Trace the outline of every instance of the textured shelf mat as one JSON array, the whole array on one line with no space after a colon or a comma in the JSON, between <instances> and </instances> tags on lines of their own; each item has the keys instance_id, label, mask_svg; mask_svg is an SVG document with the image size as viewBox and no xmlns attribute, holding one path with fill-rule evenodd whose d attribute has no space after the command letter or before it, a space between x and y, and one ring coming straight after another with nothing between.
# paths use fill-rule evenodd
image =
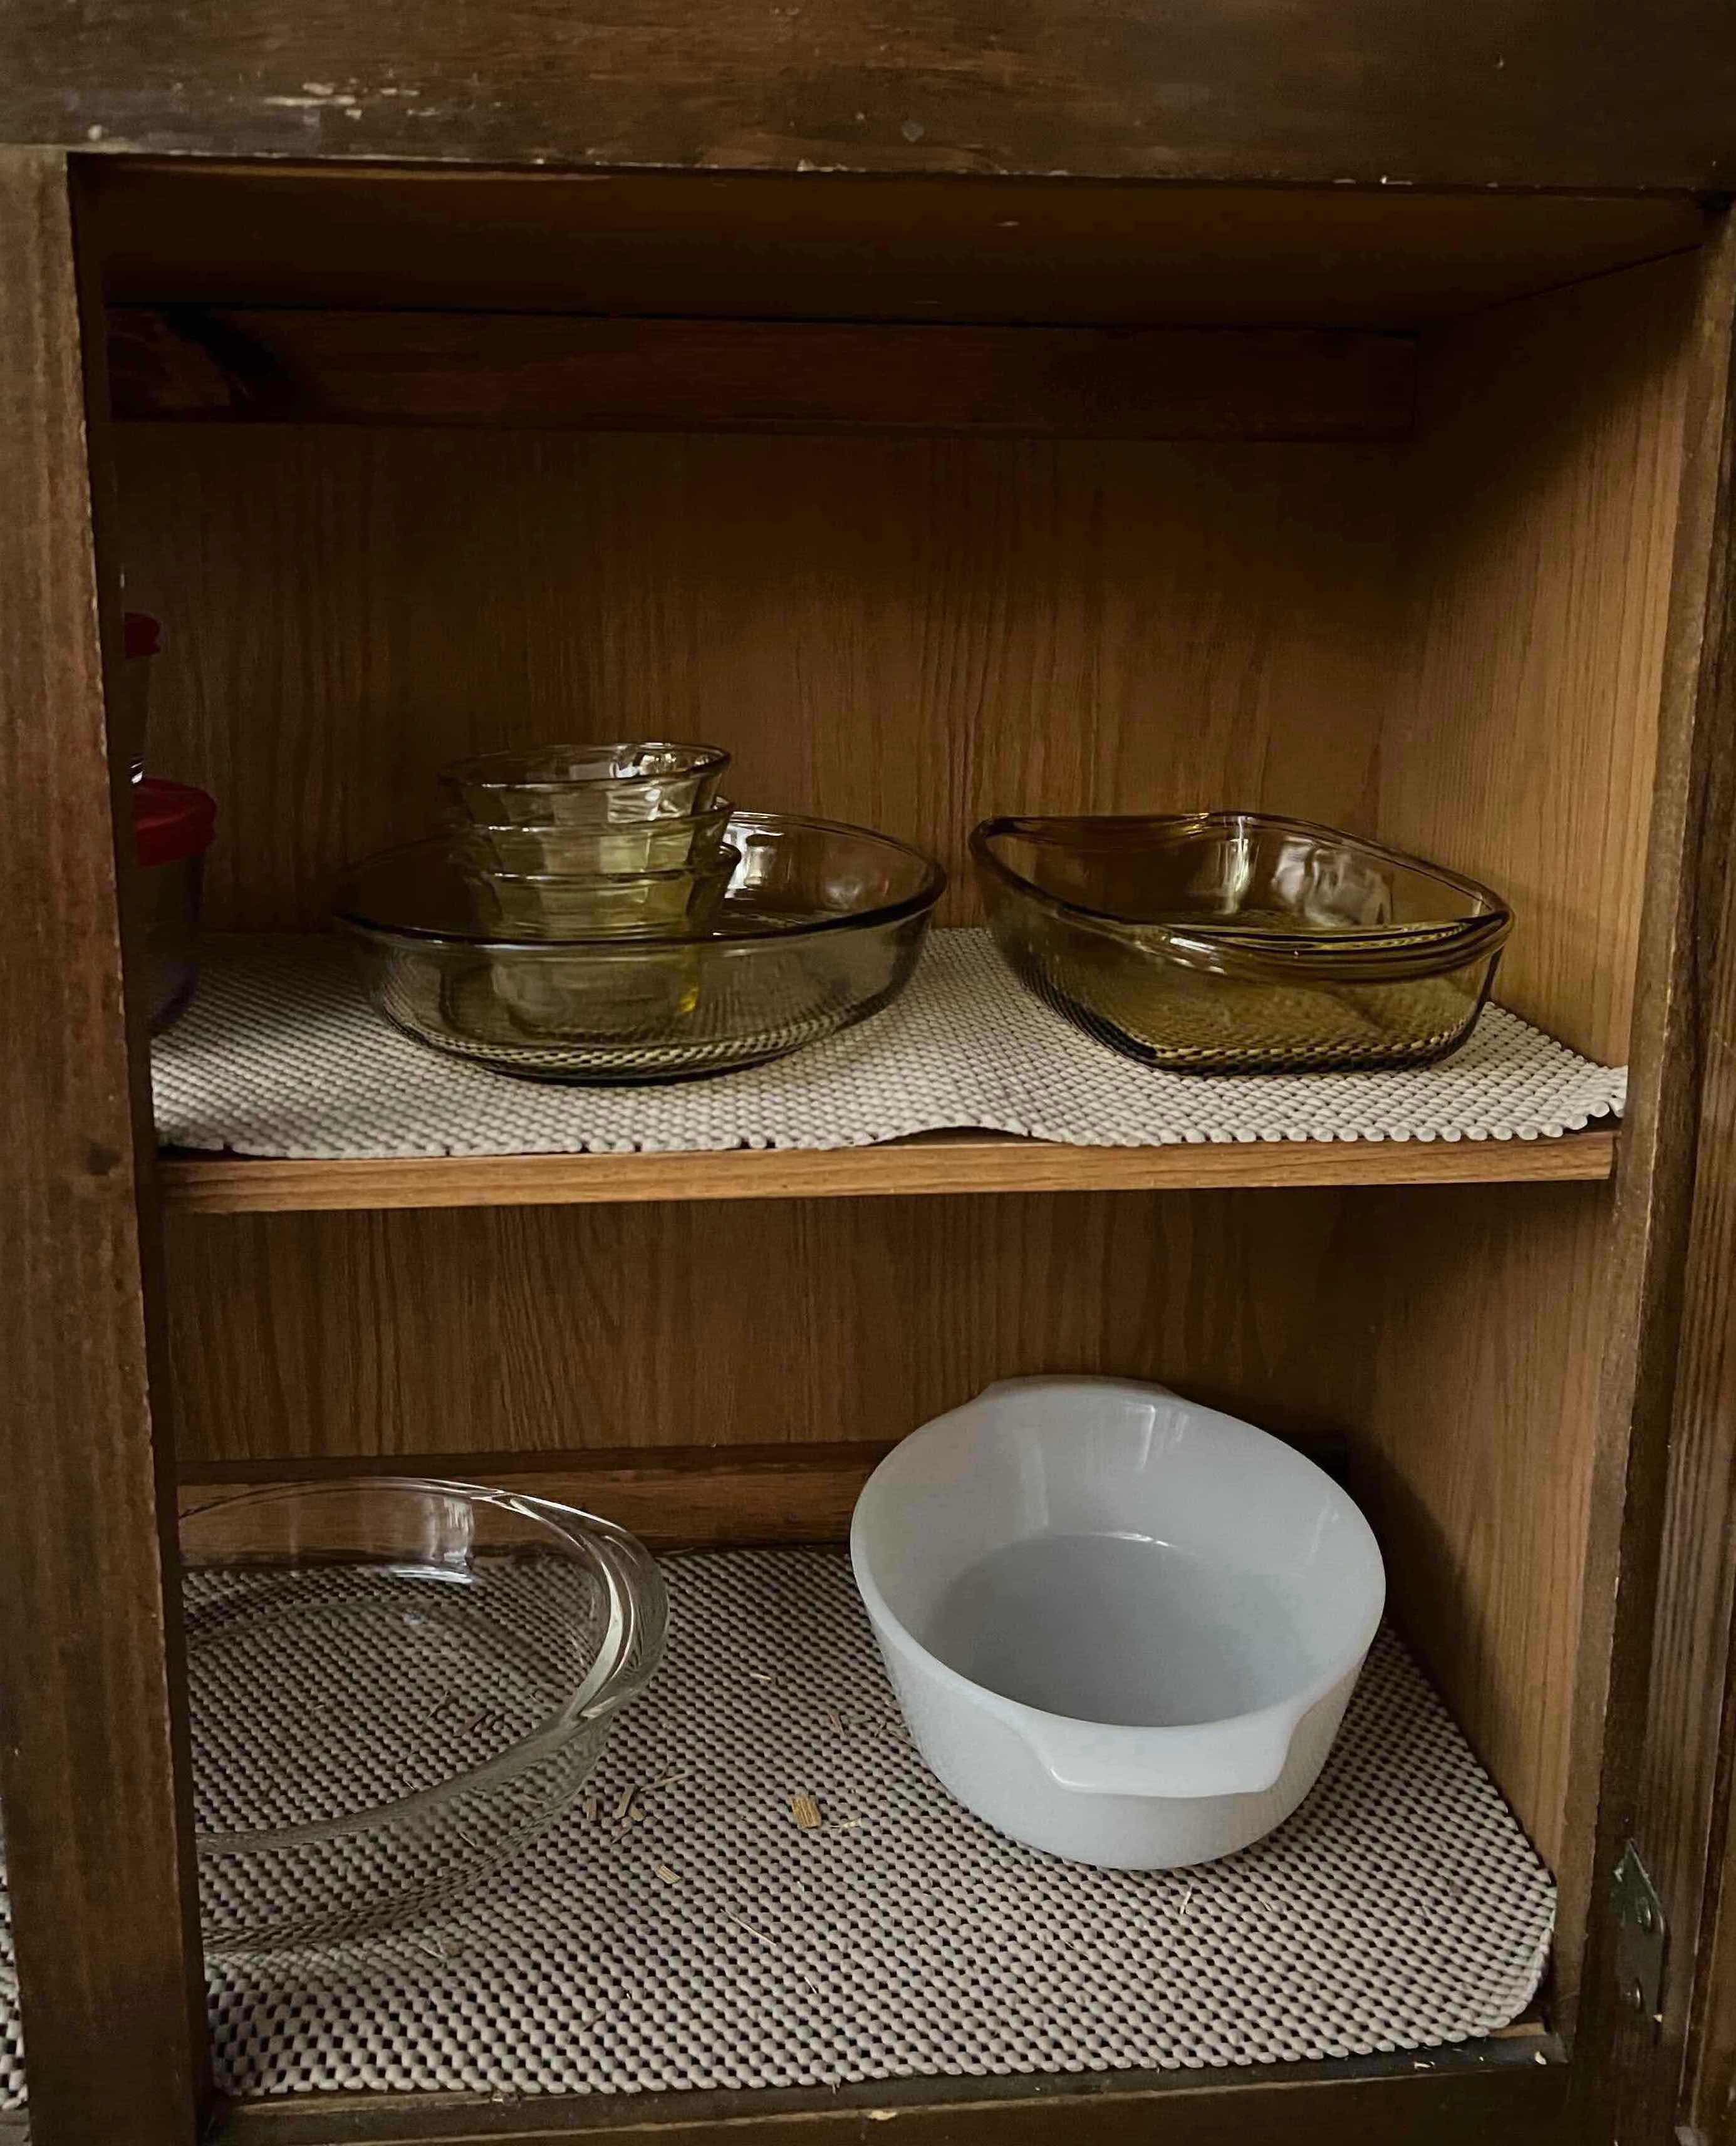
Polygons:
<instances>
[{"instance_id":1,"label":"textured shelf mat","mask_svg":"<svg viewBox=\"0 0 1736 2146\"><path fill-rule=\"evenodd\" d=\"M339 2089L465 2090L503 2094L821 2085L897 2079L1255 2064L1424 2048L1486 2033L1516 2019L1537 1989L1553 1930L1554 1889L1519 1828L1412 1660L1389 1634L1378 1639L1322 1781L1295 1815L1265 1841L1221 1864L1167 1874L1100 1873L1015 1846L956 1806L926 1770L905 1734L841 1551L721 1551L669 1560L671 1649L652 1691L621 1716L597 1775L598 1814L578 1809L470 1902L409 1933L350 1946L211 1962L216 2069L226 2090L252 2096ZM14 2005L0 2034L0 2091L15 2106L23 2090ZM818 1831L796 1825L788 1798L806 1789L825 1814ZM611 1830L623 1790L638 1786L643 1819Z\"/></svg>"},{"instance_id":2,"label":"textured shelf mat","mask_svg":"<svg viewBox=\"0 0 1736 2146\"><path fill-rule=\"evenodd\" d=\"M1203 1078L1142 1068L1084 1036L1016 985L981 931L935 932L910 987L895 1006L858 1027L776 1063L695 1083L631 1090L567 1087L522 1081L447 1058L402 1036L372 1012L357 990L343 946L323 938L214 940L195 1002L152 1053L158 1137L172 1146L290 1158L851 1147L928 1131L978 1128L1097 1147L1265 1140L1526 1139L1559 1135L1622 1110L1626 1074L1587 1061L1502 1009L1489 1008L1467 1046L1438 1066L1399 1071Z\"/></svg>"}]
</instances>

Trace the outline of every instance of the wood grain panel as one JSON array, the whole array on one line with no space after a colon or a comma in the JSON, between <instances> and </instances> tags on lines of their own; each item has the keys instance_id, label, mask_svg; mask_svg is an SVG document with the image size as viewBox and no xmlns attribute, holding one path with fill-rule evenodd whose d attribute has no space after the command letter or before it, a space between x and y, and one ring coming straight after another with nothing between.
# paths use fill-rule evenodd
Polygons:
<instances>
[{"instance_id":1,"label":"wood grain panel","mask_svg":"<svg viewBox=\"0 0 1736 2146\"><path fill-rule=\"evenodd\" d=\"M1654 761L1694 279L1690 262L1657 263L1505 307L1424 342L1421 438L1409 473L1405 536L1414 549L1416 667L1413 692L1397 700L1383 736L1379 823L1385 839L1486 879L1513 901L1518 921L1498 985L1504 1001L1598 1060L1623 1063L1627 1055Z\"/></svg>"},{"instance_id":2,"label":"wood grain panel","mask_svg":"<svg viewBox=\"0 0 1736 2146\"><path fill-rule=\"evenodd\" d=\"M1732 1522L1736 1509L1729 1315L1736 1095L1730 1072L1736 1023L1736 226L1727 218L1707 261L1696 326L1688 464L1666 666L1665 715L1636 1040L1633 1145L1624 1153L1618 1187L1623 1295L1609 1350L1608 1393L1630 1428L1619 1527L1609 1529L1606 1558L1619 1572L1619 1614L1612 1621L1596 1866L1604 1881L1632 1839L1659 1889L1669 1939L1659 2013L1638 2016L1619 2003L1610 1914L1595 1925L1584 2035L1603 2062L1588 2103L1609 2138L1654 2135L1678 2119L1693 2086L1692 2040L1706 1990L1689 1966L1697 1953L1716 1960L1721 1874L1714 1859L1732 1776Z\"/></svg>"},{"instance_id":3,"label":"wood grain panel","mask_svg":"<svg viewBox=\"0 0 1736 2146\"><path fill-rule=\"evenodd\" d=\"M392 1472L496 1486L596 1512L626 1527L656 1550L714 1545L843 1541L861 1486L890 1445L865 1444L629 1450L539 1456L490 1454L396 1456ZM296 1464L272 1461L203 1465L199 1482L182 1485L178 1505L183 1513L227 1496L306 1481L356 1480L381 1472L378 1459L340 1462L328 1458ZM219 1535L215 1521L206 1522L200 1538L208 1550L222 1540L231 1550L282 1545L282 1535L256 1507L239 1509L227 1535Z\"/></svg>"},{"instance_id":4,"label":"wood grain panel","mask_svg":"<svg viewBox=\"0 0 1736 2146\"><path fill-rule=\"evenodd\" d=\"M1334 1191L853 1200L173 1219L169 1230L171 1334L183 1472L196 1476L205 1462L327 1456L875 1441L897 1437L1000 1376L1068 1370L1151 1376L1287 1430L1330 1430L1331 1413L1309 1402L1331 1269Z\"/></svg>"},{"instance_id":5,"label":"wood grain panel","mask_svg":"<svg viewBox=\"0 0 1736 2146\"><path fill-rule=\"evenodd\" d=\"M1328 1374L1349 1379L1343 1410L1354 1422L1350 1480L1382 1540L1394 1611L1447 1695L1462 1726L1554 1869L1571 1849L1565 1819L1599 1360L1593 1340L1606 1324L1607 1188L1539 1186L1359 1194L1344 1206L1341 1299L1350 1315L1322 1345ZM1577 1933L1568 1926L1562 1944L1571 1956Z\"/></svg>"},{"instance_id":6,"label":"wood grain panel","mask_svg":"<svg viewBox=\"0 0 1736 2146\"><path fill-rule=\"evenodd\" d=\"M182 1211L208 1214L739 1199L870 1197L906 1195L1456 1182L1485 1183L1605 1179L1614 1167L1615 1131L1600 1129L1541 1140L1265 1141L1125 1148L1079 1147L990 1134L920 1135L861 1149L750 1150L616 1155L392 1157L319 1161L263 1160L214 1155L165 1156L158 1167L165 1196Z\"/></svg>"},{"instance_id":7,"label":"wood grain panel","mask_svg":"<svg viewBox=\"0 0 1736 2146\"><path fill-rule=\"evenodd\" d=\"M1686 2104L1695 2132L1711 2146L1729 2146L1736 2134L1736 1807L1726 1788L1715 1813L1719 1827L1714 1835L1714 1880L1709 1894L1695 1976L1694 2036L1689 2046ZM1725 1697L1725 1719L1729 1719L1729 1699Z\"/></svg>"},{"instance_id":8,"label":"wood grain panel","mask_svg":"<svg viewBox=\"0 0 1736 2146\"><path fill-rule=\"evenodd\" d=\"M1298 2146L1566 2146L1562 2117L1569 2076L1559 2040L1531 2028L1428 2053L1231 2069L1220 2073L1095 2073L1024 2077L897 2080L822 2089L686 2090L620 2096L541 2096L502 2104L466 2094L289 2096L237 2104L215 2146L1241 2146L1251 2129Z\"/></svg>"},{"instance_id":9,"label":"wood grain panel","mask_svg":"<svg viewBox=\"0 0 1736 2146\"><path fill-rule=\"evenodd\" d=\"M1384 837L1484 877L1513 899L1518 921L1497 988L1504 1001L1597 1058L1625 1059L1634 1009L1690 355L1694 275L1672 262L1515 303L1424 338L1420 434L1407 475L1413 672L1382 734L1379 821ZM1562 1881L1556 1995L1571 2010L1590 1894L1590 1844L1604 1683L1597 1631L1606 1632L1614 1581L1593 1493L1624 1422L1601 1430L1599 1372L1612 1318L1609 1195L1564 1187L1523 1202L1507 1194L1371 1195L1355 1284L1366 1311L1372 1380L1354 1450L1373 1465L1367 1489L1389 1553L1395 1603L1455 1709ZM1598 1600L1585 1592L1596 1539Z\"/></svg>"},{"instance_id":10,"label":"wood grain panel","mask_svg":"<svg viewBox=\"0 0 1736 2146\"><path fill-rule=\"evenodd\" d=\"M736 800L871 823L940 855L955 874L950 920L978 913L963 848L971 821L993 811L1135 811L1249 804L1354 823L1369 817L1376 724L1393 688L1391 453L1381 447L544 435L262 427L122 427L128 601L165 620L168 646L154 662L152 764L213 790L222 812L207 886L211 921L243 929L317 925L342 862L432 826L437 765L463 751L564 735L701 736L732 747Z\"/></svg>"},{"instance_id":11,"label":"wood grain panel","mask_svg":"<svg viewBox=\"0 0 1736 2146\"><path fill-rule=\"evenodd\" d=\"M1487 636L1486 703L1469 686L1411 737L1419 797L1434 783L1434 823L1473 869L1532 876L1541 935L1517 975L1551 997L1575 978L1605 1049L1624 1049L1633 1007L1634 1095L1614 1193L1549 1192L1534 1207L1499 1193L1454 1235L1414 1240L1394 1218L1378 1252L1388 1312L1369 1423L1427 1513L1449 1515L1441 1548L1474 1577L1469 1599L1489 1604L1508 1721L1536 1748L1561 1886L1554 2002L1569 2030L1586 1992L1582 2116L1609 2136L1614 2101L1607 2062L1619 2044L1636 2073L1659 2073L1644 2023L1613 2024L1606 1884L1630 1819L1611 1781L1633 1779L1644 1713L1651 1564L1659 1527L1694 1085L1704 1031L1694 993L1706 956L1694 918L1696 846L1721 870L1728 837L1704 771L1728 764L1729 718L1702 653L1718 641L1706 619L1730 331L1732 261L1725 238L1685 290L1674 271L1641 271L1494 315L1445 346L1446 432L1524 482L1507 497L1461 500L1424 601L1424 696L1453 672L1438 652ZM1429 1642L1456 1705L1475 1720L1479 1630L1457 1619L1444 1591ZM1415 1426L1444 1390L1464 1415L1467 1476L1455 1498ZM1691 1709L1679 1658L1654 1671L1673 1704ZM1465 752L1428 764L1469 725L1484 763ZM1687 1739L1680 1718L1654 1748L1672 1765Z\"/></svg>"},{"instance_id":12,"label":"wood grain panel","mask_svg":"<svg viewBox=\"0 0 1736 2146\"><path fill-rule=\"evenodd\" d=\"M1463 193L1006 181L972 187L923 177L868 180L811 172L788 181L728 173L567 173L83 159L81 224L102 259L109 298L120 303L437 307L764 318L1409 328L1698 244L1706 225L1700 205L1683 198Z\"/></svg>"},{"instance_id":13,"label":"wood grain panel","mask_svg":"<svg viewBox=\"0 0 1736 2146\"><path fill-rule=\"evenodd\" d=\"M1414 345L1406 336L1294 330L1110 328L576 317L551 314L181 307L112 311L109 358L113 413L121 419L173 422L271 421L604 430L840 431L1136 439L1379 440L1408 432L1414 401Z\"/></svg>"},{"instance_id":14,"label":"wood grain panel","mask_svg":"<svg viewBox=\"0 0 1736 2146\"><path fill-rule=\"evenodd\" d=\"M157 1480L168 1464L155 1438L136 1177L152 1146L137 1007L130 1044L123 991L113 783L107 758L79 306L63 159L0 149L0 996L9 1011L0 1036L0 1222L7 1250L0 1336L7 1395L0 1414L0 1649L7 1680L0 1780L33 2137L43 2146L127 2139L143 2146L192 2146L205 2070L203 2002L192 1877L183 1724L177 1720L175 1594L166 1585Z\"/></svg>"},{"instance_id":15,"label":"wood grain panel","mask_svg":"<svg viewBox=\"0 0 1736 2146\"><path fill-rule=\"evenodd\" d=\"M418 7L360 8L343 0L12 0L0 44L0 137L122 152L614 167L1038 174L1379 184L1709 189L1729 185L1736 64L1727 12L1718 0L1675 0L1664 17L1593 0L1514 7L1509 0L1468 0L1446 15L1427 0L1293 0L1282 8L1216 5L1155 12L1143 0L977 0L975 5L865 7L849 0L808 0L796 15L719 0L594 0L579 17L566 0L427 0Z\"/></svg>"},{"instance_id":16,"label":"wood grain panel","mask_svg":"<svg viewBox=\"0 0 1736 2146\"><path fill-rule=\"evenodd\" d=\"M1736 2126L1736 1295L1729 1284L1736 1253L1736 1085L1726 1071L1736 1046L1736 879L1722 843L1705 861L1695 953L1709 980L1703 1036L1711 1073L1703 1084L1694 1178L1694 1212L1683 1290L1676 1417L1663 1521L1664 1570L1647 1680L1650 1705L1639 1781L1639 1839L1658 1883L1671 1887L1671 1919L1677 1949L1665 2021L1671 2044L1685 2052L1694 2031L1691 2082L1697 2120L1720 2146ZM1716 707L1722 724L1736 711L1736 650L1728 621L1722 626ZM1704 1870L1704 1952L1696 1988L1682 1952L1700 1904ZM1726 766L1718 777L1726 814L1736 788L1736 771Z\"/></svg>"}]
</instances>

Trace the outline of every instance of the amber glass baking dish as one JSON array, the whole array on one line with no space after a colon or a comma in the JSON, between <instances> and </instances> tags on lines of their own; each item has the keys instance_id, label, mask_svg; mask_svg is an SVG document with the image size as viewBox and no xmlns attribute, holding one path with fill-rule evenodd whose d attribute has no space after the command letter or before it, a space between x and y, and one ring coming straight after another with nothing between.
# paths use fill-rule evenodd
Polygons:
<instances>
[{"instance_id":1,"label":"amber glass baking dish","mask_svg":"<svg viewBox=\"0 0 1736 2146\"><path fill-rule=\"evenodd\" d=\"M1476 881L1323 826L1262 814L1225 811L1145 817L998 818L977 826L971 844L997 945L1020 981L1088 1034L1140 1062L1171 1071L1219 1073L1395 1067L1438 1061L1466 1041L1486 1000L1513 915L1499 896Z\"/></svg>"}]
</instances>

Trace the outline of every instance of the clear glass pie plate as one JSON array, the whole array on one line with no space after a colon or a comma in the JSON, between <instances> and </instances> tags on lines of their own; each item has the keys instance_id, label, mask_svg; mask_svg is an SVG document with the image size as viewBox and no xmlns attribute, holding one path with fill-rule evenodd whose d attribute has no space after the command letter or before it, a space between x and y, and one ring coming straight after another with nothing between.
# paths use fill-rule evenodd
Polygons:
<instances>
[{"instance_id":1,"label":"clear glass pie plate","mask_svg":"<svg viewBox=\"0 0 1736 2146\"><path fill-rule=\"evenodd\" d=\"M862 1020L889 1004L909 982L946 876L940 866L908 846L870 830L796 816L736 811L729 823L728 844L737 854L723 898L707 926L689 936L513 940L487 918L440 840L383 854L356 868L339 891L334 915L357 946L364 986L376 1008L404 1031L441 1051L501 1071L536 1079L610 1085L688 1079L776 1059Z\"/></svg>"},{"instance_id":2,"label":"clear glass pie plate","mask_svg":"<svg viewBox=\"0 0 1736 2146\"><path fill-rule=\"evenodd\" d=\"M373 1477L247 1492L182 1514L180 1526L198 1874L205 1944L216 1952L339 1942L412 1922L484 1881L569 1808L597 1762L616 1711L645 1687L661 1659L666 1619L664 1582L644 1546L609 1521L537 1498L461 1483Z\"/></svg>"}]
</instances>

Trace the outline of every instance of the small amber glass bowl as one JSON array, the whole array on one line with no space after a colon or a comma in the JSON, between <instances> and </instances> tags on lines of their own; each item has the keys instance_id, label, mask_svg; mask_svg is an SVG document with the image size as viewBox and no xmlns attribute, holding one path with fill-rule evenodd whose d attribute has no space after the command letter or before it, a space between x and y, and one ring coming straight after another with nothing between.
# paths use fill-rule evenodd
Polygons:
<instances>
[{"instance_id":1,"label":"small amber glass bowl","mask_svg":"<svg viewBox=\"0 0 1736 2146\"><path fill-rule=\"evenodd\" d=\"M1145 817L1000 818L979 825L970 841L997 946L1022 982L1084 1031L1132 1059L1169 1071L1219 1073L1388 1068L1438 1061L1467 1040L1485 1002L1513 914L1492 891L1469 879L1323 826L1262 814L1228 811Z\"/></svg>"},{"instance_id":2,"label":"small amber glass bowl","mask_svg":"<svg viewBox=\"0 0 1736 2146\"><path fill-rule=\"evenodd\" d=\"M505 936L544 940L648 936L677 938L698 933L708 926L740 861L739 853L726 844L706 866L636 874L569 875L463 870L476 896L480 914L496 925Z\"/></svg>"},{"instance_id":3,"label":"small amber glass bowl","mask_svg":"<svg viewBox=\"0 0 1736 2146\"><path fill-rule=\"evenodd\" d=\"M575 876L637 875L706 866L716 860L732 807L723 800L703 811L591 827L551 825L492 825L463 822L454 828L451 853L462 869L486 873Z\"/></svg>"},{"instance_id":4,"label":"small amber glass bowl","mask_svg":"<svg viewBox=\"0 0 1736 2146\"><path fill-rule=\"evenodd\" d=\"M630 741L597 744L555 745L523 751L498 751L453 763L442 771L440 783L461 819L487 826L606 827L700 814L711 806L731 756L722 748L704 744Z\"/></svg>"}]
</instances>

